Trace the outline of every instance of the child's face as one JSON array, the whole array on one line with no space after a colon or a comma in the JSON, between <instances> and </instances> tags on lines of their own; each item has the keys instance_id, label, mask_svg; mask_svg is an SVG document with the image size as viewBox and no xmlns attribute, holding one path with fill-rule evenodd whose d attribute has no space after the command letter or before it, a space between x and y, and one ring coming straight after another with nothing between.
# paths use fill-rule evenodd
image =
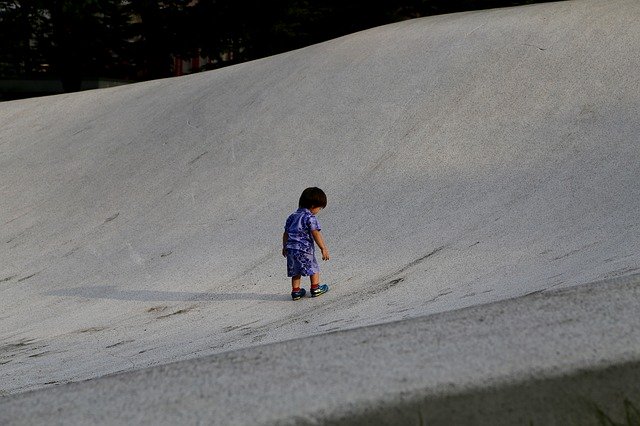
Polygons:
<instances>
[{"instance_id":1,"label":"child's face","mask_svg":"<svg viewBox=\"0 0 640 426\"><path fill-rule=\"evenodd\" d=\"M322 209L322 207L313 207L309 209L310 211L313 215L317 215Z\"/></svg>"}]
</instances>

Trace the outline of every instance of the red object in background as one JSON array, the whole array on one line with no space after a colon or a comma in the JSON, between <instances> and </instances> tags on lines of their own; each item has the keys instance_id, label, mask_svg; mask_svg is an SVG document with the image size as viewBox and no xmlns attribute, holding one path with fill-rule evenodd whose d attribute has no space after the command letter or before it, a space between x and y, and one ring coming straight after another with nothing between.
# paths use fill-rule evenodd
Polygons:
<instances>
[{"instance_id":1,"label":"red object in background","mask_svg":"<svg viewBox=\"0 0 640 426\"><path fill-rule=\"evenodd\" d=\"M179 76L183 75L183 62L181 58L175 57L174 60L174 74L175 76Z\"/></svg>"}]
</instances>

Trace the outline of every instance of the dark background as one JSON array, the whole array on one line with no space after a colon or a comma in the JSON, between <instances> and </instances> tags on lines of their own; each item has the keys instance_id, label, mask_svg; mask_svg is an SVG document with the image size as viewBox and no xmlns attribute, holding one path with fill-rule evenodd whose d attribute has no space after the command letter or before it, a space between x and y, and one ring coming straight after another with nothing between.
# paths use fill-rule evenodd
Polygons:
<instances>
[{"instance_id":1,"label":"dark background","mask_svg":"<svg viewBox=\"0 0 640 426\"><path fill-rule=\"evenodd\" d=\"M110 79L127 82L139 81L176 75L175 58L189 59L196 57L209 58L191 72L220 67L279 53L379 25L424 16L470 10L537 3L542 1L470 0L449 1L435 0L167 0L22 0L0 1L0 80L23 81L55 80L61 82L61 91L78 91L86 79ZM0 99L6 99L38 95L35 90L3 95Z\"/></svg>"}]
</instances>

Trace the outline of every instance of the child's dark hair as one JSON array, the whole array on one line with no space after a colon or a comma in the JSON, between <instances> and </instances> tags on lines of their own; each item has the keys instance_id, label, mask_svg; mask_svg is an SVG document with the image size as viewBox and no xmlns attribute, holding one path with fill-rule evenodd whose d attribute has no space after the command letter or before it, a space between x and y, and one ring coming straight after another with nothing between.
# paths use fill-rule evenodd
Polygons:
<instances>
[{"instance_id":1,"label":"child's dark hair","mask_svg":"<svg viewBox=\"0 0 640 426\"><path fill-rule=\"evenodd\" d=\"M324 192L319 188L315 187L307 188L303 191L299 201L299 208L305 208L309 209L311 208L318 207L325 208L327 204L327 198Z\"/></svg>"}]
</instances>

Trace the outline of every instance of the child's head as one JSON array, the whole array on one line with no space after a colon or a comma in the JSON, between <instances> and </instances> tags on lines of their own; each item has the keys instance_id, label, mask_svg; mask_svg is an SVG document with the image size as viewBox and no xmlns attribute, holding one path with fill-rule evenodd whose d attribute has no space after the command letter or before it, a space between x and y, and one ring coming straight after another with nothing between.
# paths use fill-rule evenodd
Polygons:
<instances>
[{"instance_id":1,"label":"child's head","mask_svg":"<svg viewBox=\"0 0 640 426\"><path fill-rule=\"evenodd\" d=\"M316 207L325 208L327 204L327 198L324 192L319 188L315 187L311 187L305 189L302 194L299 201L299 208L305 208L310 209Z\"/></svg>"}]
</instances>

